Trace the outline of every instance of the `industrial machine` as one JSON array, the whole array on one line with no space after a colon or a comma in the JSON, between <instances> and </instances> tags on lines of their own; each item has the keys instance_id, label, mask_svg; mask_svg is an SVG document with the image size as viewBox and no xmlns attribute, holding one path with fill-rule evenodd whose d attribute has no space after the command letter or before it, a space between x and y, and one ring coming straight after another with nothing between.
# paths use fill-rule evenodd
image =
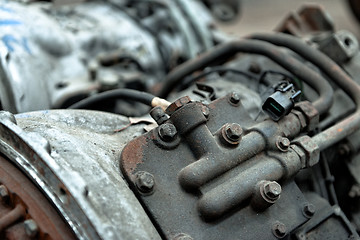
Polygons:
<instances>
[{"instance_id":1,"label":"industrial machine","mask_svg":"<svg viewBox=\"0 0 360 240\"><path fill-rule=\"evenodd\" d=\"M135 1L119 0L97 1L74 1L65 5L60 1L2 1L0 5L0 226L0 239L169 239L173 240L262 239L359 239L360 225L360 59L358 39L346 30L336 31L327 13L320 6L308 5L284 19L273 33L254 33L242 39L232 39L216 29L211 13L225 21L231 20L229 15L218 15L217 4L235 14L239 12L237 1L149 0Z\"/></svg>"}]
</instances>

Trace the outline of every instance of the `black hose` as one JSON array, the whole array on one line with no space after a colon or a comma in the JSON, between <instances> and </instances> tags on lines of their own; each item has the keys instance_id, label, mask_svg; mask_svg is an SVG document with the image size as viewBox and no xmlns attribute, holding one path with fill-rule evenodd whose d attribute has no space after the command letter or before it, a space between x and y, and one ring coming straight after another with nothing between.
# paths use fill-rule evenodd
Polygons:
<instances>
[{"instance_id":1,"label":"black hose","mask_svg":"<svg viewBox=\"0 0 360 240\"><path fill-rule=\"evenodd\" d=\"M290 49L298 54L306 60L314 64L332 80L347 94L348 94L355 103L357 107L356 112L344 120L320 133L313 137L313 139L319 146L321 151L343 139L356 131L360 128L360 86L332 60L324 54L312 48L298 38L285 34L277 33L275 34L254 34L250 36L250 38L264 41L277 45L289 48Z\"/></svg>"},{"instance_id":2,"label":"black hose","mask_svg":"<svg viewBox=\"0 0 360 240\"><path fill-rule=\"evenodd\" d=\"M188 61L174 69L167 77L159 93L160 97L167 97L168 95L185 76L187 76L196 71L215 64L219 64L223 63L240 52L246 53L263 55L277 63L295 76L296 76L301 80L308 83L320 96L313 104L320 114L325 112L330 108L332 104L333 90L327 81L320 75L293 57L272 44L261 41L253 40L246 40L242 40L229 42L218 46L209 52L203 54L195 59Z\"/></svg>"},{"instance_id":3,"label":"black hose","mask_svg":"<svg viewBox=\"0 0 360 240\"><path fill-rule=\"evenodd\" d=\"M100 103L106 100L117 99L121 99L130 100L142 103L150 106L152 105L152 101L155 97L155 96L149 93L144 92L136 90L128 89L114 89L116 90L112 90L100 93L94 95L84 99L68 107L68 109L86 109L90 107L95 104Z\"/></svg>"}]
</instances>

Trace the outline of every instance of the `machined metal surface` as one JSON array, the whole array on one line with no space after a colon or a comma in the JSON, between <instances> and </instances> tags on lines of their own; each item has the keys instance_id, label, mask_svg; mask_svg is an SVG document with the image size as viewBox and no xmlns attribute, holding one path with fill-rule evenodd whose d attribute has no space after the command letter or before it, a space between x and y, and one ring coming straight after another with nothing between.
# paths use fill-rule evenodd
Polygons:
<instances>
[{"instance_id":1,"label":"machined metal surface","mask_svg":"<svg viewBox=\"0 0 360 240\"><path fill-rule=\"evenodd\" d=\"M17 115L17 125L10 121L7 115L1 118L1 149L10 160L24 172L38 186L42 189L55 207L66 220L78 239L159 239L157 233L140 205L117 171L117 159L124 143L118 139L131 138L131 134L117 131L128 124L129 119L115 115L86 111L70 111L66 113L62 111L46 111ZM139 134L137 130L129 130L135 135ZM108 147L104 146L105 141L109 143ZM47 121L52 118L52 123ZM108 198L113 200L108 203ZM47 124L41 124L43 120ZM96 154L91 156L90 152Z\"/></svg>"}]
</instances>

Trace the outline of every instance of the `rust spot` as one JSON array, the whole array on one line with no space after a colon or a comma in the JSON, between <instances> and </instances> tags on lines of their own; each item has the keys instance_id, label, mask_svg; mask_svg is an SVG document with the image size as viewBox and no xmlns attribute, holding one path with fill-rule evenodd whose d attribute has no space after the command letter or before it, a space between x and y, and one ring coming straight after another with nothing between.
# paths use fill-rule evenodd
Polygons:
<instances>
[{"instance_id":1,"label":"rust spot","mask_svg":"<svg viewBox=\"0 0 360 240\"><path fill-rule=\"evenodd\" d=\"M144 163L143 162L143 158L144 154L143 153L143 149L145 148L147 141L146 142L146 137L142 136L140 136L140 137L132 141L128 144L126 146L123 150L121 156L121 169L125 174L130 175L136 170L138 164Z\"/></svg>"},{"instance_id":2,"label":"rust spot","mask_svg":"<svg viewBox=\"0 0 360 240\"><path fill-rule=\"evenodd\" d=\"M343 128L340 128L336 131L341 132L343 131Z\"/></svg>"}]
</instances>

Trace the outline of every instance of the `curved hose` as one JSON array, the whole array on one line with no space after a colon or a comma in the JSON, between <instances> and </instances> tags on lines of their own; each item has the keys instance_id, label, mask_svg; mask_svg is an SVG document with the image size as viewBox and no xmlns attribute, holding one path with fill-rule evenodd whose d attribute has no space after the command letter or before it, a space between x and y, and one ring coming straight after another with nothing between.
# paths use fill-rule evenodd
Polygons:
<instances>
[{"instance_id":1,"label":"curved hose","mask_svg":"<svg viewBox=\"0 0 360 240\"><path fill-rule=\"evenodd\" d=\"M116 89L97 94L84 99L68 107L68 109L84 109L88 108L92 105L106 100L115 99L123 99L136 101L153 107L157 106L161 106L162 108L166 108L170 103L163 99L161 99L149 93L136 90L128 89Z\"/></svg>"},{"instance_id":2,"label":"curved hose","mask_svg":"<svg viewBox=\"0 0 360 240\"><path fill-rule=\"evenodd\" d=\"M267 57L280 65L303 81L308 83L312 87L313 87L320 96L313 104L320 114L325 112L330 108L332 104L333 90L327 81L317 73L293 57L272 44L261 41L253 40L240 40L238 41L229 42L218 46L209 52L204 54L193 60L188 61L174 69L167 77L158 95L161 97L166 97L184 77L196 71L212 65L222 63L233 57L238 53L247 53L263 55Z\"/></svg>"},{"instance_id":3,"label":"curved hose","mask_svg":"<svg viewBox=\"0 0 360 240\"><path fill-rule=\"evenodd\" d=\"M321 150L325 149L360 129L360 86L332 60L324 54L312 48L299 39L290 35L278 33L274 34L254 34L250 36L250 38L264 41L277 45L289 48L290 49L298 54L308 61L314 64L339 86L355 103L357 107L356 112L347 118L313 137L313 140L317 143Z\"/></svg>"}]
</instances>

